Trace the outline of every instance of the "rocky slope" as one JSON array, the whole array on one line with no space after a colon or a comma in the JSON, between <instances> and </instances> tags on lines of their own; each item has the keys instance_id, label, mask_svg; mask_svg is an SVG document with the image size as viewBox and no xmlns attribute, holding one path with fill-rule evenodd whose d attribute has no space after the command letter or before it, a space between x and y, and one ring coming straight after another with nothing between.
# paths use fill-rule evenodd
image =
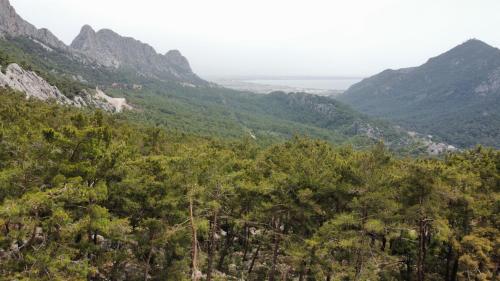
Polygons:
<instances>
[{"instance_id":1,"label":"rocky slope","mask_svg":"<svg viewBox=\"0 0 500 281\"><path fill-rule=\"evenodd\" d=\"M9 0L0 0L0 36L26 36L38 41L38 42L53 48L68 50L68 47L48 30L44 28L38 29L18 15L13 7L10 5Z\"/></svg>"},{"instance_id":2,"label":"rocky slope","mask_svg":"<svg viewBox=\"0 0 500 281\"><path fill-rule=\"evenodd\" d=\"M80 34L75 38L71 45L73 49L78 51L95 60L95 62L107 67L132 69L146 77L151 77L168 80L176 80L197 85L206 83L193 73L188 61L179 51L175 50L170 51L163 55L157 53L154 48L149 45L129 37L124 37L107 28L96 32L89 25L85 25L81 30Z\"/></svg>"},{"instance_id":3,"label":"rocky slope","mask_svg":"<svg viewBox=\"0 0 500 281\"><path fill-rule=\"evenodd\" d=\"M79 107L89 107L102 109L111 112L120 112L126 109L131 109L131 106L128 105L125 99L119 98L114 98L110 97L98 89L96 90L84 90L78 95L71 99L62 94L60 90L56 87L51 85L46 81L34 72L25 70L17 64L11 64L5 68L5 74L0 71L0 87L4 88L8 87L26 94L27 98L34 98L46 101L51 100L56 101L57 103Z\"/></svg>"},{"instance_id":4,"label":"rocky slope","mask_svg":"<svg viewBox=\"0 0 500 281\"><path fill-rule=\"evenodd\" d=\"M500 88L500 50L478 40L470 40L447 52L430 60L422 66L396 70L388 70L367 79L353 86L338 98L363 112L374 116L387 118L400 124L409 129L436 136L449 143L464 147L481 144L500 147Z\"/></svg>"},{"instance_id":5,"label":"rocky slope","mask_svg":"<svg viewBox=\"0 0 500 281\"><path fill-rule=\"evenodd\" d=\"M70 104L72 101L62 94L56 87L52 86L34 72L26 71L16 64L11 64L5 68L5 74L0 71L0 87L8 87L27 94L28 99L32 97L43 100L47 100L51 99L63 104Z\"/></svg>"},{"instance_id":6,"label":"rocky slope","mask_svg":"<svg viewBox=\"0 0 500 281\"><path fill-rule=\"evenodd\" d=\"M192 70L187 59L177 50L168 51L165 55L159 54L151 46L129 37L124 37L108 29L104 29L96 32L86 24L70 46L67 46L47 29L38 29L18 15L8 0L0 0L0 38L17 37L28 37L48 50L58 49L63 50L76 60L91 64L95 63L106 67L136 72L140 76L184 83L199 86L205 86L209 84L197 76Z\"/></svg>"}]
</instances>

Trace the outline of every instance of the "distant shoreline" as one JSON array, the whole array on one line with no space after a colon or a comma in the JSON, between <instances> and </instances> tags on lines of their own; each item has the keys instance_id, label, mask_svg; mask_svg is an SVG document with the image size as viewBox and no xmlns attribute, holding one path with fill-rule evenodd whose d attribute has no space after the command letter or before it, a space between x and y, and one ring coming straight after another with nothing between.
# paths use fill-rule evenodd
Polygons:
<instances>
[{"instance_id":1,"label":"distant shoreline","mask_svg":"<svg viewBox=\"0 0 500 281\"><path fill-rule=\"evenodd\" d=\"M219 85L228 88L244 91L265 94L275 91L294 92L305 92L313 94L332 96L340 94L354 84L359 82L363 79L362 77L330 76L279 76L274 77L268 76L234 76L230 77L225 77L213 78L209 80Z\"/></svg>"},{"instance_id":2,"label":"distant shoreline","mask_svg":"<svg viewBox=\"0 0 500 281\"><path fill-rule=\"evenodd\" d=\"M349 79L357 80L357 79L361 80L367 77L364 76L334 76L336 75L331 76L325 75L327 76L303 75L289 75L291 76L283 75L274 76L270 75L212 75L208 75L203 77L209 80L238 80L242 81L251 80L351 80Z\"/></svg>"}]
</instances>

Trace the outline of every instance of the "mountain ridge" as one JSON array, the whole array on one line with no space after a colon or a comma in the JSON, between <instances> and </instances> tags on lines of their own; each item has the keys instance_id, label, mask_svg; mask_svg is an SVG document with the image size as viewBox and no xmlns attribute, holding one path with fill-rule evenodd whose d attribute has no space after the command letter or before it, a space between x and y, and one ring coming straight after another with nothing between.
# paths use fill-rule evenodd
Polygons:
<instances>
[{"instance_id":1,"label":"mountain ridge","mask_svg":"<svg viewBox=\"0 0 500 281\"><path fill-rule=\"evenodd\" d=\"M48 29L44 28L37 29L36 27L19 16L14 8L10 3L9 0L0 0L0 37L7 35L12 36L26 36L34 38L32 39L40 40L44 43L56 48L64 50L68 50L69 48L51 32Z\"/></svg>"},{"instance_id":2,"label":"mountain ridge","mask_svg":"<svg viewBox=\"0 0 500 281\"><path fill-rule=\"evenodd\" d=\"M0 37L27 37L48 49L57 49L62 50L81 59L107 67L115 69L130 69L142 76L191 84L198 86L205 86L210 85L193 72L187 59L177 50L171 50L164 55L160 54L151 46L131 37L124 37L109 29L102 29L95 32L90 25L83 25L81 31L69 46L57 38L52 32L45 28L38 29L19 15L8 0L0 0Z\"/></svg>"},{"instance_id":3,"label":"mountain ridge","mask_svg":"<svg viewBox=\"0 0 500 281\"><path fill-rule=\"evenodd\" d=\"M123 36L109 29L103 29L96 31L89 25L84 25L80 32L71 44L71 48L89 57L99 64L107 67L116 68L124 67L131 68L146 77L151 76L160 79L177 80L198 85L203 85L207 84L193 72L187 59L177 50L171 50L164 55L160 54L150 45L134 38Z\"/></svg>"},{"instance_id":4,"label":"mountain ridge","mask_svg":"<svg viewBox=\"0 0 500 281\"><path fill-rule=\"evenodd\" d=\"M431 58L425 63L417 67L404 68L396 70L389 69L355 84L342 95L338 99L369 115L388 119L410 129L437 136L447 142L463 147L469 147L479 143L486 145L499 147L500 143L500 117L496 108L500 103L500 50L476 39L471 39L438 56Z\"/></svg>"},{"instance_id":5,"label":"mountain ridge","mask_svg":"<svg viewBox=\"0 0 500 281\"><path fill-rule=\"evenodd\" d=\"M406 131L395 127L389 123L370 118L353 110L348 106L325 97L321 98L303 93L277 93L266 96L216 87L209 83L198 78L192 71L186 58L177 50L172 50L163 55L156 52L153 47L130 37L124 37L108 29L96 31L89 25L84 25L70 48L71 52L61 51L43 45L27 35L6 38L0 41L0 65L7 66L16 62L26 70L35 72L51 86L55 86L67 97L74 101L80 97L89 96L116 106L114 112L129 108L125 104L131 104L135 110L125 111L124 115L132 120L149 125L154 125L184 132L195 133L201 136L215 136L229 138L239 138L246 135L268 144L297 135L306 135L336 143L349 143L357 147L365 147L382 141L392 148L405 153L417 154L423 152L428 144L421 139L410 136ZM111 94L107 98L102 95L96 88ZM90 90L92 94L86 95Z\"/></svg>"}]
</instances>

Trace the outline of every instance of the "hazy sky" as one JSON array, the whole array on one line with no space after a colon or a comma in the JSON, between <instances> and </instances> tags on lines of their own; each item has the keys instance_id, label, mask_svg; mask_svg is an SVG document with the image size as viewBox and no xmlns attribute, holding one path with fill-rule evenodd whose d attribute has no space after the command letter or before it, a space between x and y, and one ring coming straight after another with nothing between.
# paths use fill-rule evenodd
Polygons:
<instances>
[{"instance_id":1,"label":"hazy sky","mask_svg":"<svg viewBox=\"0 0 500 281\"><path fill-rule=\"evenodd\" d=\"M500 47L500 0L276 0L52 0L10 0L20 15L38 27L47 27L68 45L76 35L83 24L90 24L96 29L109 28L123 35L130 36L150 44L159 52L163 53L170 49L178 49L189 59L194 71L201 75L333 75L364 76L373 74L387 68L397 68L422 64L430 57L438 54L470 38L477 38L495 46Z\"/></svg>"}]
</instances>

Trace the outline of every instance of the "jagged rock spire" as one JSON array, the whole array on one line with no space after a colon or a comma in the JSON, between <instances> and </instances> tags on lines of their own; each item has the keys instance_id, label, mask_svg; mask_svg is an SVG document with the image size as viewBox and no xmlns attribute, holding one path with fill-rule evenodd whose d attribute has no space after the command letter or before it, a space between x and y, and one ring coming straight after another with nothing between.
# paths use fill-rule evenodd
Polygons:
<instances>
[{"instance_id":1,"label":"jagged rock spire","mask_svg":"<svg viewBox=\"0 0 500 281\"><path fill-rule=\"evenodd\" d=\"M43 28L42 29L38 29L33 25L26 21L21 17L17 13L8 0L0 0L0 34L14 36L26 36L39 41L51 47L66 50L69 48L47 29Z\"/></svg>"},{"instance_id":2,"label":"jagged rock spire","mask_svg":"<svg viewBox=\"0 0 500 281\"><path fill-rule=\"evenodd\" d=\"M161 79L178 81L196 84L205 84L207 83L193 73L188 60L177 50L171 50L164 55L158 54L154 48L149 45L130 37L124 37L109 29L103 29L96 32L92 27L86 25L82 27L79 35L75 38L71 45L72 48L84 54L103 66L116 68L123 67L134 69L142 75Z\"/></svg>"}]
</instances>

